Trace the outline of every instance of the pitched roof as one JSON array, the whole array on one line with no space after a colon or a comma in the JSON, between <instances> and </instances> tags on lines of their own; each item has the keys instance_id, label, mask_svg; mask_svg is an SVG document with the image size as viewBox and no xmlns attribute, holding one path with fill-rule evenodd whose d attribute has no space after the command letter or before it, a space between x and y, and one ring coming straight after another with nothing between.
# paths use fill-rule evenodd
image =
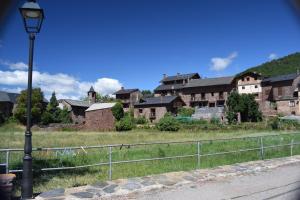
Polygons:
<instances>
[{"instance_id":1,"label":"pitched roof","mask_svg":"<svg viewBox=\"0 0 300 200\"><path fill-rule=\"evenodd\" d=\"M86 111L86 112L90 111L99 110L110 108L111 108L117 103L95 103L91 105Z\"/></svg>"},{"instance_id":2,"label":"pitched roof","mask_svg":"<svg viewBox=\"0 0 300 200\"><path fill-rule=\"evenodd\" d=\"M172 84L166 85L162 84L160 85L155 89L154 90L154 91L169 90L174 90L184 88L184 84Z\"/></svg>"},{"instance_id":3,"label":"pitched roof","mask_svg":"<svg viewBox=\"0 0 300 200\"><path fill-rule=\"evenodd\" d=\"M186 79L195 77L200 78L199 74L197 73L191 73L187 74L180 74L172 76L168 76L162 79L161 82L173 81Z\"/></svg>"},{"instance_id":4,"label":"pitched roof","mask_svg":"<svg viewBox=\"0 0 300 200\"><path fill-rule=\"evenodd\" d=\"M68 99L60 99L59 102L64 101L70 105L73 106L81 107L85 107L88 108L91 104L87 101L74 100Z\"/></svg>"},{"instance_id":5,"label":"pitched roof","mask_svg":"<svg viewBox=\"0 0 300 200\"><path fill-rule=\"evenodd\" d=\"M88 92L95 92L95 91L93 87L94 86L91 86Z\"/></svg>"},{"instance_id":6,"label":"pitched roof","mask_svg":"<svg viewBox=\"0 0 300 200\"><path fill-rule=\"evenodd\" d=\"M275 76L267 78L265 78L262 82L264 83L268 82L272 83L273 82L277 82L284 81L293 80L299 76L300 76L300 74L294 73L290 74Z\"/></svg>"},{"instance_id":7,"label":"pitched roof","mask_svg":"<svg viewBox=\"0 0 300 200\"><path fill-rule=\"evenodd\" d=\"M153 105L166 105L171 103L176 99L180 97L176 96L161 96L159 97L143 98L141 102L134 104L134 106Z\"/></svg>"},{"instance_id":8,"label":"pitched roof","mask_svg":"<svg viewBox=\"0 0 300 200\"><path fill-rule=\"evenodd\" d=\"M224 85L230 85L232 82L234 78L233 76L228 76L230 77L224 77L212 78L196 79L192 80L184 86L186 87L184 88L195 87L203 87L207 86Z\"/></svg>"},{"instance_id":9,"label":"pitched roof","mask_svg":"<svg viewBox=\"0 0 300 200\"><path fill-rule=\"evenodd\" d=\"M20 94L15 93L11 93L3 91L0 91L0 102L10 102L15 104L17 100L17 99Z\"/></svg>"},{"instance_id":10,"label":"pitched roof","mask_svg":"<svg viewBox=\"0 0 300 200\"><path fill-rule=\"evenodd\" d=\"M139 91L139 89L135 88L133 89L122 89L114 93L115 94L129 94L133 92Z\"/></svg>"}]
</instances>

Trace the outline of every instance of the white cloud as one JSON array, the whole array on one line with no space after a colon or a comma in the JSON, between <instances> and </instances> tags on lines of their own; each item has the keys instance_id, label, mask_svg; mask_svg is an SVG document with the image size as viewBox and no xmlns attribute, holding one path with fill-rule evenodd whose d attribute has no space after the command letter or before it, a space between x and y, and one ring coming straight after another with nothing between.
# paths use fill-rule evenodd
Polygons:
<instances>
[{"instance_id":1,"label":"white cloud","mask_svg":"<svg viewBox=\"0 0 300 200\"><path fill-rule=\"evenodd\" d=\"M273 53L272 53L268 56L269 60L273 60L277 58L278 57L277 54Z\"/></svg>"},{"instance_id":2,"label":"white cloud","mask_svg":"<svg viewBox=\"0 0 300 200\"><path fill-rule=\"evenodd\" d=\"M1 60L0 59L0 64L3 65L7 66L10 68L8 69L15 70L27 70L28 66L28 65L23 62L17 62L15 63L7 61ZM1 47L1 42L0 45Z\"/></svg>"},{"instance_id":3,"label":"white cloud","mask_svg":"<svg viewBox=\"0 0 300 200\"><path fill-rule=\"evenodd\" d=\"M227 68L238 55L238 53L236 52L231 53L228 57L223 58L219 57L215 57L211 59L211 64L210 69L214 71L221 71Z\"/></svg>"},{"instance_id":4,"label":"white cloud","mask_svg":"<svg viewBox=\"0 0 300 200\"><path fill-rule=\"evenodd\" d=\"M55 91L58 99L61 98L80 99L80 97L86 96L87 92L92 85L96 91L103 95L109 95L120 89L122 85L118 80L109 78L100 78L93 82L83 82L67 74L60 73L56 74L43 73L38 71L33 71L33 85L36 87L40 87L44 93L46 98L49 98L52 92ZM0 71L0 85L5 86L10 86L10 88L14 87L13 89L1 88L10 91L20 91L20 87L24 89L27 87L27 72L19 70L9 71Z\"/></svg>"}]
</instances>

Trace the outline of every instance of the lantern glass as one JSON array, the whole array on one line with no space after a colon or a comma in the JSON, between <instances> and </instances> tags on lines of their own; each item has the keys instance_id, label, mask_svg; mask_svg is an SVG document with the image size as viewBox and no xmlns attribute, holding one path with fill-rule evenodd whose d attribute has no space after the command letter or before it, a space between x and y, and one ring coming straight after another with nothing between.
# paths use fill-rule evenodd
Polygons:
<instances>
[{"instance_id":1,"label":"lantern glass","mask_svg":"<svg viewBox=\"0 0 300 200\"><path fill-rule=\"evenodd\" d=\"M43 8L42 10L36 2L27 2L20 8L20 12L21 14L23 19L26 32L31 33L38 33L40 30L44 17Z\"/></svg>"}]
</instances>

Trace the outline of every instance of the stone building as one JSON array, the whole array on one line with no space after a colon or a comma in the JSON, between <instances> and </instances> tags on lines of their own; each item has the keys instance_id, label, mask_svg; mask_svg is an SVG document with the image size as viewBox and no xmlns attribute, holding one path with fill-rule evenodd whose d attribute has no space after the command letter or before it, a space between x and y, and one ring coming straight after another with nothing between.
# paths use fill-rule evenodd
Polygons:
<instances>
[{"instance_id":1,"label":"stone building","mask_svg":"<svg viewBox=\"0 0 300 200\"><path fill-rule=\"evenodd\" d=\"M161 84L154 90L155 96L177 95L181 93L186 84L193 80L196 80L201 78L199 74L197 73L182 74L178 73L177 75L172 76L168 76L165 74L164 73L163 78L160 82Z\"/></svg>"},{"instance_id":2,"label":"stone building","mask_svg":"<svg viewBox=\"0 0 300 200\"><path fill-rule=\"evenodd\" d=\"M264 115L273 115L277 114L290 115L300 115L299 94L299 90L300 74L294 73L295 74L290 74L271 77L263 79L262 84L262 111Z\"/></svg>"},{"instance_id":3,"label":"stone building","mask_svg":"<svg viewBox=\"0 0 300 200\"><path fill-rule=\"evenodd\" d=\"M88 92L87 91L88 99L87 101L74 100L70 99L62 99L58 100L59 105L58 107L62 109L67 108L67 109L69 112L73 123L78 124L83 124L85 121L85 112L90 106L96 102L96 92L95 92L93 87L92 86Z\"/></svg>"},{"instance_id":4,"label":"stone building","mask_svg":"<svg viewBox=\"0 0 300 200\"><path fill-rule=\"evenodd\" d=\"M139 89L125 89L123 86L121 89L114 93L116 95L116 99L121 101L123 105L124 110L125 112L129 111L130 108L133 108L135 103L139 102L142 96L141 91L140 93Z\"/></svg>"},{"instance_id":5,"label":"stone building","mask_svg":"<svg viewBox=\"0 0 300 200\"><path fill-rule=\"evenodd\" d=\"M134 105L134 116L135 118L144 116L147 119L152 122L157 122L168 112L173 113L171 114L176 115L177 113L178 108L179 108L185 105L185 104L180 97L176 96L160 96L158 97L144 98Z\"/></svg>"},{"instance_id":6,"label":"stone building","mask_svg":"<svg viewBox=\"0 0 300 200\"><path fill-rule=\"evenodd\" d=\"M94 103L85 111L85 115L86 119L85 128L88 130L94 130L109 131L114 129L114 127L115 119L111 110L111 108L116 104L114 103Z\"/></svg>"},{"instance_id":7,"label":"stone building","mask_svg":"<svg viewBox=\"0 0 300 200\"><path fill-rule=\"evenodd\" d=\"M15 93L11 93L3 91L0 91L0 112L3 114L4 118L7 118L13 115L14 108L16 107L17 99L20 94Z\"/></svg>"}]
</instances>

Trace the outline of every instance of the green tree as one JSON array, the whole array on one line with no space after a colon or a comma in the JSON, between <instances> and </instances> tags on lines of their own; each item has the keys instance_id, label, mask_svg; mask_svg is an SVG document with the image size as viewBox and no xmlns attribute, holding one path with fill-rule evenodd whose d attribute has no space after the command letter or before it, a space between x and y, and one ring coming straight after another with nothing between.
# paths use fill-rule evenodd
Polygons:
<instances>
[{"instance_id":1,"label":"green tree","mask_svg":"<svg viewBox=\"0 0 300 200\"><path fill-rule=\"evenodd\" d=\"M124 113L123 106L120 102L118 102L111 108L113 109L111 109L114 116L117 121L118 121L124 117Z\"/></svg>"},{"instance_id":2,"label":"green tree","mask_svg":"<svg viewBox=\"0 0 300 200\"><path fill-rule=\"evenodd\" d=\"M40 88L34 88L32 91L32 106L31 110L32 116L32 124L36 124L40 122L42 114L44 111L43 101L44 97L43 93ZM17 100L17 106L14 115L17 120L23 124L26 124L27 116L26 118L27 100L27 90L23 90Z\"/></svg>"},{"instance_id":3,"label":"green tree","mask_svg":"<svg viewBox=\"0 0 300 200\"><path fill-rule=\"evenodd\" d=\"M186 108L182 107L178 109L178 115L184 117L191 117L192 115L193 113L194 115L195 109L193 108Z\"/></svg>"},{"instance_id":4,"label":"green tree","mask_svg":"<svg viewBox=\"0 0 300 200\"><path fill-rule=\"evenodd\" d=\"M229 96L226 103L227 107L226 114L229 123L233 123L237 121L237 116L239 112L240 114L242 123L243 122L254 122L261 121L262 119L262 115L259 109L258 103L255 100L255 99L254 95L250 94L243 94L241 95L236 92L232 92Z\"/></svg>"},{"instance_id":5,"label":"green tree","mask_svg":"<svg viewBox=\"0 0 300 200\"><path fill-rule=\"evenodd\" d=\"M153 92L150 90L142 90L141 92L143 96L152 97L154 96Z\"/></svg>"}]
</instances>

